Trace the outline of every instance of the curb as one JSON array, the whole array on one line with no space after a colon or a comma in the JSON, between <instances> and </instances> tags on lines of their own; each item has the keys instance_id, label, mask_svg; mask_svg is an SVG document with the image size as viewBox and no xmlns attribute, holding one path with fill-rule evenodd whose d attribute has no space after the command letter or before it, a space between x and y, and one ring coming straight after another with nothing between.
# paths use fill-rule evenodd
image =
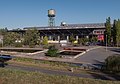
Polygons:
<instances>
[{"instance_id":1,"label":"curb","mask_svg":"<svg viewBox=\"0 0 120 84\"><path fill-rule=\"evenodd\" d=\"M82 55L86 53L86 51L83 51L83 52L73 57L74 59L77 58Z\"/></svg>"},{"instance_id":2,"label":"curb","mask_svg":"<svg viewBox=\"0 0 120 84\"><path fill-rule=\"evenodd\" d=\"M34 53L27 53L25 54L31 55L40 54L40 53L48 51L48 49L44 49L46 50L36 52Z\"/></svg>"}]
</instances>

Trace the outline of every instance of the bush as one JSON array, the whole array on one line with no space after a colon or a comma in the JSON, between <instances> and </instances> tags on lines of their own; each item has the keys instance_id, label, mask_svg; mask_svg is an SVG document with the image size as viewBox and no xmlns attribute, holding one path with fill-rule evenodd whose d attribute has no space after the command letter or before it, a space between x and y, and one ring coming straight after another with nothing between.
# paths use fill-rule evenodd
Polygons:
<instances>
[{"instance_id":1,"label":"bush","mask_svg":"<svg viewBox=\"0 0 120 84\"><path fill-rule=\"evenodd\" d=\"M50 46L48 51L47 51L46 55L52 57L57 57L58 55L58 49L55 48L55 45L51 46Z\"/></svg>"},{"instance_id":2,"label":"bush","mask_svg":"<svg viewBox=\"0 0 120 84\"><path fill-rule=\"evenodd\" d=\"M30 48L34 48L35 47L35 43L31 42L29 45Z\"/></svg>"},{"instance_id":3,"label":"bush","mask_svg":"<svg viewBox=\"0 0 120 84\"><path fill-rule=\"evenodd\" d=\"M49 47L49 45L43 45L44 50L45 49L48 49Z\"/></svg>"},{"instance_id":4,"label":"bush","mask_svg":"<svg viewBox=\"0 0 120 84\"><path fill-rule=\"evenodd\" d=\"M23 44L21 43L15 43L15 45L14 43L15 47L22 47Z\"/></svg>"},{"instance_id":5,"label":"bush","mask_svg":"<svg viewBox=\"0 0 120 84\"><path fill-rule=\"evenodd\" d=\"M120 72L120 56L116 55L114 56L109 56L109 57L105 59L105 65L104 69L109 72L116 73Z\"/></svg>"},{"instance_id":6,"label":"bush","mask_svg":"<svg viewBox=\"0 0 120 84\"><path fill-rule=\"evenodd\" d=\"M0 43L0 47L3 47L3 45L4 44Z\"/></svg>"}]
</instances>

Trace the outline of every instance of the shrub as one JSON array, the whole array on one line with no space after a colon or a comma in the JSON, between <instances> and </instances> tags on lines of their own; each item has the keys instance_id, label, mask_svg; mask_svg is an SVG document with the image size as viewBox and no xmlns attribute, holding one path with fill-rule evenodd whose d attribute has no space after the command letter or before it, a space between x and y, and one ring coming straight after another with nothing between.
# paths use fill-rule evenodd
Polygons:
<instances>
[{"instance_id":1,"label":"shrub","mask_svg":"<svg viewBox=\"0 0 120 84\"><path fill-rule=\"evenodd\" d=\"M14 43L15 47L22 47L22 43L15 43L15 45Z\"/></svg>"},{"instance_id":2,"label":"shrub","mask_svg":"<svg viewBox=\"0 0 120 84\"><path fill-rule=\"evenodd\" d=\"M120 56L116 55L114 56L109 56L109 57L105 59L105 65L104 69L109 72L115 73L120 72Z\"/></svg>"},{"instance_id":3,"label":"shrub","mask_svg":"<svg viewBox=\"0 0 120 84\"><path fill-rule=\"evenodd\" d=\"M46 54L48 56L53 57L57 57L58 55L58 49L55 48L55 45L53 45L48 48L49 49Z\"/></svg>"},{"instance_id":4,"label":"shrub","mask_svg":"<svg viewBox=\"0 0 120 84\"><path fill-rule=\"evenodd\" d=\"M3 47L3 45L4 44L0 43L0 47Z\"/></svg>"}]
</instances>

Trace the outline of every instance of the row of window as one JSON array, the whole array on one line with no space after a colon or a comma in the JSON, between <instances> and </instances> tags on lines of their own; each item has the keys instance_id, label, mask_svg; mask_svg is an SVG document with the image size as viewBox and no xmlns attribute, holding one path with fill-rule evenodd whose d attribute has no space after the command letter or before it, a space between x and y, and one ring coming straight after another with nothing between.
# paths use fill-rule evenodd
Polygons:
<instances>
[{"instance_id":1,"label":"row of window","mask_svg":"<svg viewBox=\"0 0 120 84\"><path fill-rule=\"evenodd\" d=\"M97 30L93 31L93 34L104 34L104 31L100 30Z\"/></svg>"}]
</instances>

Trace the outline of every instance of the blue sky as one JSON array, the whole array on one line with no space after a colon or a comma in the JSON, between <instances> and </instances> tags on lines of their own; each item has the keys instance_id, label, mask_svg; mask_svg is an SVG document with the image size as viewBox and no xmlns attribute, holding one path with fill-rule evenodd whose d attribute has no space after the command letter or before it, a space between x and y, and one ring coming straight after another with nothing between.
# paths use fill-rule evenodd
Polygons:
<instances>
[{"instance_id":1,"label":"blue sky","mask_svg":"<svg viewBox=\"0 0 120 84\"><path fill-rule=\"evenodd\" d=\"M0 28L4 28L6 27L9 29L21 28L35 26L33 27L42 26L47 26L48 24L48 19L47 15L48 9L55 9L56 11L56 16L55 21L56 25L60 25L60 22L64 21L69 24L87 23L101 23L105 22L106 18L110 16L112 20L120 18L120 0L0 0Z\"/></svg>"}]
</instances>

